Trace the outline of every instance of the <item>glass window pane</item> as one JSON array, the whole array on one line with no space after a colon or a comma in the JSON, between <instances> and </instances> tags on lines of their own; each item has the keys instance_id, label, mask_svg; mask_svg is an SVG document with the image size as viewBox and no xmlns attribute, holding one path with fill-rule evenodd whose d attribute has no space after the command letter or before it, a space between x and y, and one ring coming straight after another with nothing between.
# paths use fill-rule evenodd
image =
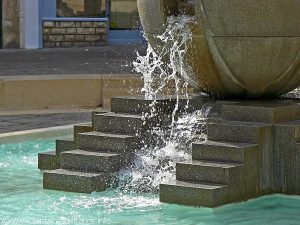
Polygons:
<instances>
[{"instance_id":1,"label":"glass window pane","mask_svg":"<svg viewBox=\"0 0 300 225\"><path fill-rule=\"evenodd\" d=\"M105 17L105 0L57 0L57 16L60 17Z\"/></svg>"},{"instance_id":2,"label":"glass window pane","mask_svg":"<svg viewBox=\"0 0 300 225\"><path fill-rule=\"evenodd\" d=\"M138 11L137 6L137 1L135 0L111 0L110 23L110 28L113 29L136 29L140 27Z\"/></svg>"}]
</instances>

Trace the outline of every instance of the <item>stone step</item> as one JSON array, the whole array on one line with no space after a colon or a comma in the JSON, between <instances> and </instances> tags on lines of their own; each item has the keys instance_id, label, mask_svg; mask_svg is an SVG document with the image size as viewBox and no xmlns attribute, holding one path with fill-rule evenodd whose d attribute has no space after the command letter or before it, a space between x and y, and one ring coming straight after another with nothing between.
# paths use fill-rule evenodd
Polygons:
<instances>
[{"instance_id":1,"label":"stone step","mask_svg":"<svg viewBox=\"0 0 300 225\"><path fill-rule=\"evenodd\" d=\"M77 149L77 146L74 140L70 139L61 140L63 139L59 140L56 140L56 154L59 155L63 152L72 150Z\"/></svg>"},{"instance_id":2,"label":"stone step","mask_svg":"<svg viewBox=\"0 0 300 225\"><path fill-rule=\"evenodd\" d=\"M64 169L80 171L103 172L115 172L119 170L123 166L124 162L124 155L121 154L111 153L95 152L80 150L73 150L71 151L63 152L61 156L61 167Z\"/></svg>"},{"instance_id":3,"label":"stone step","mask_svg":"<svg viewBox=\"0 0 300 225\"><path fill-rule=\"evenodd\" d=\"M38 156L38 168L41 170L54 170L59 168L60 166L59 158L57 156L55 151L50 151L48 152L39 153Z\"/></svg>"},{"instance_id":4,"label":"stone step","mask_svg":"<svg viewBox=\"0 0 300 225\"><path fill-rule=\"evenodd\" d=\"M274 124L279 123L290 121L299 120L300 118L300 105L299 105L292 101L286 100L282 100L278 101L274 100L262 100L258 101L252 100L254 101L247 101L239 102L231 104L222 105L222 115L223 119L228 120L234 121L257 122Z\"/></svg>"},{"instance_id":5,"label":"stone step","mask_svg":"<svg viewBox=\"0 0 300 225\"><path fill-rule=\"evenodd\" d=\"M112 98L111 105L111 111L116 113L135 114L140 115L144 113L149 113L152 111L153 105L154 100L150 100L146 99L142 96L130 96L126 97L116 97ZM156 109L158 114L168 114L172 112L175 106L176 102L176 97L174 96L158 96L156 99L155 109ZM187 99L183 99L181 105L182 103L187 101Z\"/></svg>"},{"instance_id":6,"label":"stone step","mask_svg":"<svg viewBox=\"0 0 300 225\"><path fill-rule=\"evenodd\" d=\"M219 142L207 140L208 141L193 143L192 148L192 159L195 160L203 160L212 161L227 162L244 163L246 158L248 154L251 154L251 152L255 153L258 146L257 144L242 143L232 142Z\"/></svg>"},{"instance_id":7,"label":"stone step","mask_svg":"<svg viewBox=\"0 0 300 225\"><path fill-rule=\"evenodd\" d=\"M300 154L300 143L296 143L296 153Z\"/></svg>"},{"instance_id":8,"label":"stone step","mask_svg":"<svg viewBox=\"0 0 300 225\"><path fill-rule=\"evenodd\" d=\"M176 164L176 179L182 181L213 183L224 184L235 183L239 182L243 172L243 165L236 163L229 163L212 161L196 160L192 160L190 161L181 162Z\"/></svg>"},{"instance_id":9,"label":"stone step","mask_svg":"<svg viewBox=\"0 0 300 225\"><path fill-rule=\"evenodd\" d=\"M143 126L144 122L141 115L119 114L121 113L105 113L107 114L95 115L94 122L95 131L111 133L132 134L137 134L146 126Z\"/></svg>"},{"instance_id":10,"label":"stone step","mask_svg":"<svg viewBox=\"0 0 300 225\"><path fill-rule=\"evenodd\" d=\"M90 193L98 191L103 191L111 186L112 178L110 174L104 173L90 173L74 171L71 171L63 169L56 169L58 170L45 171L43 174L43 188L46 189L71 192L86 193Z\"/></svg>"},{"instance_id":11,"label":"stone step","mask_svg":"<svg viewBox=\"0 0 300 225\"><path fill-rule=\"evenodd\" d=\"M94 129L92 123L93 122L89 122L87 123L83 123L74 125L74 140L76 141L78 134L81 133L91 132L95 130Z\"/></svg>"},{"instance_id":12,"label":"stone step","mask_svg":"<svg viewBox=\"0 0 300 225\"><path fill-rule=\"evenodd\" d=\"M138 138L134 136L130 135L118 134L114 134L98 132L90 132L86 133L82 133L78 135L77 142L78 148L82 150L99 151L103 152L107 152L124 153L129 154L131 153L137 148L138 144Z\"/></svg>"},{"instance_id":13,"label":"stone step","mask_svg":"<svg viewBox=\"0 0 300 225\"><path fill-rule=\"evenodd\" d=\"M97 115L107 113L110 111L106 109L102 109L102 111L97 110L99 111L92 111L91 113L92 117L91 115L92 119L92 126L94 123L94 119L95 115Z\"/></svg>"},{"instance_id":14,"label":"stone step","mask_svg":"<svg viewBox=\"0 0 300 225\"><path fill-rule=\"evenodd\" d=\"M208 123L207 126L207 139L213 141L235 142L246 143L253 143L255 144L260 142L261 136L262 135L265 128L271 127L272 126L267 124L261 123L245 122L227 121L223 121L225 120L214 123Z\"/></svg>"},{"instance_id":15,"label":"stone step","mask_svg":"<svg viewBox=\"0 0 300 225\"><path fill-rule=\"evenodd\" d=\"M174 180L167 183L160 184L160 201L166 203L176 204L183 205L199 207L215 207L226 203L229 201L226 197L228 186L220 184L198 183L194 183Z\"/></svg>"},{"instance_id":16,"label":"stone step","mask_svg":"<svg viewBox=\"0 0 300 225\"><path fill-rule=\"evenodd\" d=\"M300 120L295 120L297 121L290 121L285 123L277 124L273 127L279 127L287 129L287 130L281 132L287 132L291 129L293 133L294 139L295 137L296 142L300 142Z\"/></svg>"}]
</instances>

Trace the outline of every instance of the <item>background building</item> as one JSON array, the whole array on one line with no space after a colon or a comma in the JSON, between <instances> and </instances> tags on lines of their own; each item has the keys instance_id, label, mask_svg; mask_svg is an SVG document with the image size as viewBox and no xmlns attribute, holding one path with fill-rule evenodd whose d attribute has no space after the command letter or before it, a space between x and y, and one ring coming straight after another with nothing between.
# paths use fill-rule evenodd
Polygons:
<instances>
[{"instance_id":1,"label":"background building","mask_svg":"<svg viewBox=\"0 0 300 225\"><path fill-rule=\"evenodd\" d=\"M73 20L80 21L91 21L94 19L107 21L107 33L106 42L110 43L139 42L143 41L143 36L141 32L136 0L0 0L0 15L1 21L0 34L1 38L0 47L7 48L42 48L44 44L43 39L44 30L43 25L43 21L69 21Z\"/></svg>"},{"instance_id":2,"label":"background building","mask_svg":"<svg viewBox=\"0 0 300 225\"><path fill-rule=\"evenodd\" d=\"M19 6L19 0L0 0L0 6L1 4L0 13L0 21L1 19L0 28L0 32L1 36L0 47L11 48L19 48L20 46L20 28L18 12Z\"/></svg>"}]
</instances>

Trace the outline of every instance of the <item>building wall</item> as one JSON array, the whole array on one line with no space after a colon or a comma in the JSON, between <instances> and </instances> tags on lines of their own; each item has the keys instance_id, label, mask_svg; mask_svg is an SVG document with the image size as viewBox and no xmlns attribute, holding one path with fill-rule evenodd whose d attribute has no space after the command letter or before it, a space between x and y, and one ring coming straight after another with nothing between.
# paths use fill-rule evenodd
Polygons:
<instances>
[{"instance_id":1,"label":"building wall","mask_svg":"<svg viewBox=\"0 0 300 225\"><path fill-rule=\"evenodd\" d=\"M19 27L20 29L19 20L19 0L2 0L2 42L3 48L19 48L20 46L20 34Z\"/></svg>"},{"instance_id":2,"label":"building wall","mask_svg":"<svg viewBox=\"0 0 300 225\"><path fill-rule=\"evenodd\" d=\"M107 30L107 22L103 22L91 21L88 22L84 21L43 21L43 47L47 48L54 47L92 46L102 45L106 42Z\"/></svg>"}]
</instances>

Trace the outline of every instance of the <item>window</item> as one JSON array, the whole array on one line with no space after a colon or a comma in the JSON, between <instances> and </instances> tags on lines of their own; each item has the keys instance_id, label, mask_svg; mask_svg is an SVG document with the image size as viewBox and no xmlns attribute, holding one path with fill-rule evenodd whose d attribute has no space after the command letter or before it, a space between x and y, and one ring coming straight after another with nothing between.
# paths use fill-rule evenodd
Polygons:
<instances>
[{"instance_id":1,"label":"window","mask_svg":"<svg viewBox=\"0 0 300 225\"><path fill-rule=\"evenodd\" d=\"M137 1L135 0L111 0L110 7L110 28L113 29L135 29L139 27L139 18L137 6Z\"/></svg>"},{"instance_id":2,"label":"window","mask_svg":"<svg viewBox=\"0 0 300 225\"><path fill-rule=\"evenodd\" d=\"M105 17L106 15L105 11L106 3L105 5L105 0L57 0L57 16L60 17Z\"/></svg>"},{"instance_id":3,"label":"window","mask_svg":"<svg viewBox=\"0 0 300 225\"><path fill-rule=\"evenodd\" d=\"M109 14L110 24L110 29L118 29L129 30L136 29L140 27L140 23L138 11L137 6L137 0L57 0L57 16L60 17L107 17ZM106 12L106 9L109 9L109 12Z\"/></svg>"}]
</instances>

